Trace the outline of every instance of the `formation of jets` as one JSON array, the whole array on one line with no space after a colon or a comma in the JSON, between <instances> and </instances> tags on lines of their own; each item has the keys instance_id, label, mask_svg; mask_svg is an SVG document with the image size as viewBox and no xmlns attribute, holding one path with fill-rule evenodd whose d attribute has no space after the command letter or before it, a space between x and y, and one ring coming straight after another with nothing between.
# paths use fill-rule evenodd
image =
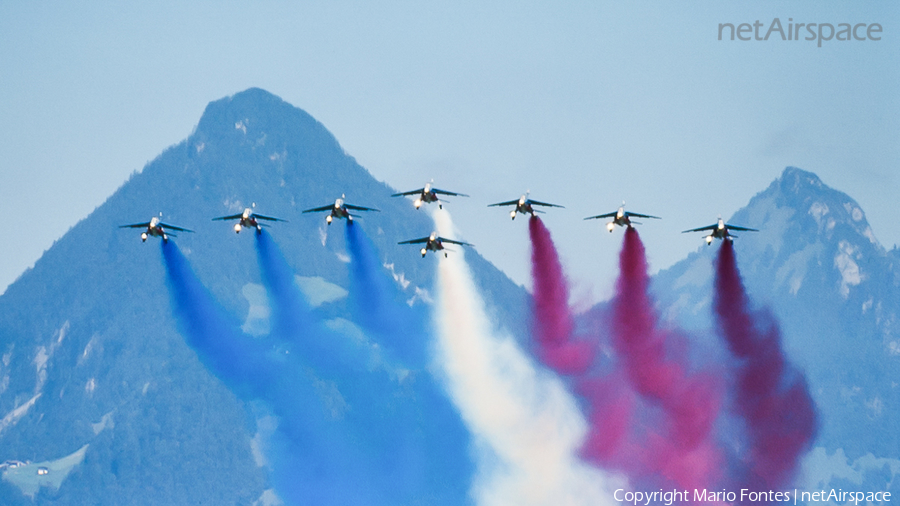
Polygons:
<instances>
[{"instance_id":1,"label":"formation of jets","mask_svg":"<svg viewBox=\"0 0 900 506\"><path fill-rule=\"evenodd\" d=\"M428 251L432 251L436 252L440 251L444 251L444 256L447 257L447 251L443 244L445 243L466 246L473 246L472 244L464 242L449 239L438 236L436 232L432 232L430 236L421 238L398 242L398 244L426 244L420 251L423 258L425 257Z\"/></svg>"},{"instance_id":2,"label":"formation of jets","mask_svg":"<svg viewBox=\"0 0 900 506\"><path fill-rule=\"evenodd\" d=\"M284 219L260 214L255 212L256 203L241 213L213 218L213 221L238 220L232 228L237 234L244 228L253 228L260 235L263 226L268 226L268 222L288 222ZM352 212L380 211L376 208L347 204L344 194L332 204L303 210L302 213L327 212L326 222L329 226L334 219L346 219L351 225L355 216ZM193 232L192 230L161 222L162 212L158 217L152 217L149 222L122 225L118 228L145 228L141 235L142 243L149 237L160 237L166 243L170 237L176 236L170 231ZM631 218L652 219L661 219L656 216L626 211L624 201L617 211L588 217L583 219L610 219L606 226L608 232L613 232L616 226L629 228L641 223ZM513 221L518 213L533 216L544 211L535 207L563 208L563 206L530 199L528 191L518 199L491 204L487 207L516 206L509 213ZM424 187L406 192L394 193L392 197L415 195L414 206L418 210L423 203L437 203L442 210L442 205L439 195L466 197L469 195L434 188L432 183L427 183ZM683 231L683 233L694 232L709 232L704 238L708 246L715 239L732 241L736 236L729 231L759 231L755 229L725 223L721 216L716 224ZM443 251L446 258L448 250L444 244L471 246L471 244L438 236L436 232L432 232L429 236L400 242L397 244L422 244L421 254L424 258L428 251L438 252Z\"/></svg>"}]
</instances>

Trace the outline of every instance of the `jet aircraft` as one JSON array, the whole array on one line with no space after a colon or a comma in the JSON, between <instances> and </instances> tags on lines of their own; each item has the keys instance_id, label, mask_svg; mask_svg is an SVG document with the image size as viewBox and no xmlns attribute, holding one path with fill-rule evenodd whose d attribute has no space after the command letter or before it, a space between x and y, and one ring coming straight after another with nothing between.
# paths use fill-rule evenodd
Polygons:
<instances>
[{"instance_id":1,"label":"jet aircraft","mask_svg":"<svg viewBox=\"0 0 900 506\"><path fill-rule=\"evenodd\" d=\"M442 204L438 196L439 195L469 197L465 194L436 189L432 186L433 182L425 184L424 188L393 194L392 197L418 195L414 203L415 208L418 210L423 203L427 203L438 202L440 210L442 208Z\"/></svg>"},{"instance_id":2,"label":"jet aircraft","mask_svg":"<svg viewBox=\"0 0 900 506\"><path fill-rule=\"evenodd\" d=\"M165 243L167 241L169 236L173 237L177 236L166 230L172 230L186 232L194 232L188 229L179 227L161 222L159 217L153 217L149 222L126 225L123 225L118 228L147 228L141 235L142 242L146 242L147 238L151 236L156 237L161 237ZM160 218L163 215L160 212Z\"/></svg>"},{"instance_id":3,"label":"jet aircraft","mask_svg":"<svg viewBox=\"0 0 900 506\"><path fill-rule=\"evenodd\" d=\"M660 219L659 217L631 212L624 210L625 204L624 201L616 212L613 212L585 218L585 220L611 218L613 219L607 223L606 227L609 232L612 233L616 225L630 228L635 224L640 224L640 222L630 220L631 217L654 219Z\"/></svg>"},{"instance_id":4,"label":"jet aircraft","mask_svg":"<svg viewBox=\"0 0 900 506\"><path fill-rule=\"evenodd\" d=\"M518 199L489 205L488 207L515 205L515 209L510 212L510 217L514 220L517 212L524 214L531 214L533 217L536 212L544 212L532 206L539 206L563 208L564 206L536 201L529 198L527 193Z\"/></svg>"},{"instance_id":5,"label":"jet aircraft","mask_svg":"<svg viewBox=\"0 0 900 506\"><path fill-rule=\"evenodd\" d=\"M254 202L250 208L245 208L242 213L214 218L213 221L221 220L223 221L236 219L240 221L233 226L235 233L239 233L243 227L250 228L255 228L258 235L262 230L262 226L268 225L259 221L260 220L282 222L286 222L287 220L259 214L253 211L256 205Z\"/></svg>"},{"instance_id":6,"label":"jet aircraft","mask_svg":"<svg viewBox=\"0 0 900 506\"><path fill-rule=\"evenodd\" d=\"M349 210L360 211L379 211L378 209L348 204L344 202L345 195L342 194L341 198L336 199L333 205L330 205L309 209L302 211L304 213L330 211L330 213L326 218L327 225L330 225L334 218L344 218L352 223L353 217Z\"/></svg>"},{"instance_id":7,"label":"jet aircraft","mask_svg":"<svg viewBox=\"0 0 900 506\"><path fill-rule=\"evenodd\" d=\"M714 239L733 241L733 238L738 237L729 232L730 230L745 231L751 231L756 232L760 230L727 224L723 220L720 216L716 224L707 226L683 231L682 233L707 231L711 231L705 238L707 245L711 244Z\"/></svg>"},{"instance_id":8,"label":"jet aircraft","mask_svg":"<svg viewBox=\"0 0 900 506\"><path fill-rule=\"evenodd\" d=\"M443 243L453 244L467 246L473 246L472 244L464 242L452 240L437 236L437 232L432 232L430 236L406 241L399 242L398 244L424 244L426 245L419 251L424 259L428 251L444 251L445 258L448 256Z\"/></svg>"}]
</instances>

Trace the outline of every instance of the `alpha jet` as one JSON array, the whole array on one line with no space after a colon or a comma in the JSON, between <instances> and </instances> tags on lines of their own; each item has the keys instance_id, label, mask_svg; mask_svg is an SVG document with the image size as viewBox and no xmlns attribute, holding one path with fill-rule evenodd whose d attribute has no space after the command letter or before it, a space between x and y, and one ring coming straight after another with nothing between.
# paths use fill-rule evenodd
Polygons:
<instances>
[{"instance_id":1,"label":"alpha jet","mask_svg":"<svg viewBox=\"0 0 900 506\"><path fill-rule=\"evenodd\" d=\"M629 218L634 217L652 219L660 219L659 217L626 211L624 208L625 204L624 203L619 207L617 211L613 212L585 218L585 220L594 219L599 219L612 218L612 220L607 223L606 227L609 232L612 233L616 225L624 227L632 228L634 224L642 224Z\"/></svg>"},{"instance_id":2,"label":"alpha jet","mask_svg":"<svg viewBox=\"0 0 900 506\"><path fill-rule=\"evenodd\" d=\"M530 214L533 216L537 213L542 211L533 207L536 206L564 208L564 206L537 201L529 198L527 193L516 200L514 200L492 204L487 207L515 205L515 209L510 212L510 217L514 220L517 213Z\"/></svg>"},{"instance_id":3,"label":"alpha jet","mask_svg":"<svg viewBox=\"0 0 900 506\"><path fill-rule=\"evenodd\" d=\"M433 182L428 183L422 188L415 190L393 194L392 197L419 195L414 202L414 207L418 210L423 203L427 203L438 202L439 208L442 209L442 204L438 196L439 195L469 197L465 194L436 189L432 186Z\"/></svg>"},{"instance_id":4,"label":"alpha jet","mask_svg":"<svg viewBox=\"0 0 900 506\"><path fill-rule=\"evenodd\" d=\"M423 258L425 257L428 251L432 251L436 252L440 251L444 251L445 259L448 255L443 243L446 243L467 246L473 246L472 244L464 242L448 239L438 236L436 232L432 232L430 236L406 241L399 242L398 244L426 244L420 251Z\"/></svg>"},{"instance_id":5,"label":"alpha jet","mask_svg":"<svg viewBox=\"0 0 900 506\"><path fill-rule=\"evenodd\" d=\"M223 221L236 219L240 221L233 226L235 233L240 233L242 228L255 228L258 234L260 234L263 226L269 226L259 220L279 222L287 222L287 220L259 214L254 212L253 208L257 205L253 203L250 208L245 208L243 213L213 218L213 221L221 220Z\"/></svg>"},{"instance_id":6,"label":"alpha jet","mask_svg":"<svg viewBox=\"0 0 900 506\"><path fill-rule=\"evenodd\" d=\"M141 235L142 242L146 242L148 237L161 237L164 242L166 242L170 236L175 237L176 235L167 230L172 230L184 232L193 232L193 231L185 228L179 227L161 222L159 217L153 217L149 222L126 225L123 225L118 228L144 228L146 229ZM163 215L160 212L160 217Z\"/></svg>"},{"instance_id":7,"label":"alpha jet","mask_svg":"<svg viewBox=\"0 0 900 506\"><path fill-rule=\"evenodd\" d=\"M347 219L351 224L353 220L353 216L350 212L350 210L357 211L374 211L379 212L380 210L373 208L351 205L344 202L345 195L342 194L341 198L336 199L333 205L330 205L309 209L302 211L304 213L330 211L330 214L326 218L327 225L330 225L334 218L343 219Z\"/></svg>"},{"instance_id":8,"label":"alpha jet","mask_svg":"<svg viewBox=\"0 0 900 506\"><path fill-rule=\"evenodd\" d=\"M710 232L705 238L707 245L711 244L714 239L726 240L731 241L737 236L730 233L730 230L758 232L760 230L727 224L723 220L720 216L716 224L707 226L683 231L682 233L708 231Z\"/></svg>"}]
</instances>

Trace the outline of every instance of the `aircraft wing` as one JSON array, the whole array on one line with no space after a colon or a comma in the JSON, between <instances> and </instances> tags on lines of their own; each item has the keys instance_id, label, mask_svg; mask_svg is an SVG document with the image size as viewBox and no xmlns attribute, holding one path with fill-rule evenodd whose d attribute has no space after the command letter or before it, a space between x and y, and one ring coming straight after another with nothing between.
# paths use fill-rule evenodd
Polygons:
<instances>
[{"instance_id":1,"label":"aircraft wing","mask_svg":"<svg viewBox=\"0 0 900 506\"><path fill-rule=\"evenodd\" d=\"M442 237L438 237L439 240L445 243L455 244L458 245L473 246L472 244L460 241L450 240L452 239L447 239Z\"/></svg>"},{"instance_id":2,"label":"aircraft wing","mask_svg":"<svg viewBox=\"0 0 900 506\"><path fill-rule=\"evenodd\" d=\"M682 233L695 232L705 231L709 230L713 230L717 228L719 226L716 224L712 225L683 231Z\"/></svg>"},{"instance_id":3,"label":"aircraft wing","mask_svg":"<svg viewBox=\"0 0 900 506\"><path fill-rule=\"evenodd\" d=\"M172 225L160 222L159 221L158 225L166 229L168 229L186 232L193 232L192 230ZM168 234L171 235L173 234Z\"/></svg>"},{"instance_id":4,"label":"aircraft wing","mask_svg":"<svg viewBox=\"0 0 900 506\"><path fill-rule=\"evenodd\" d=\"M612 213L608 213L584 218L585 220L592 219L597 219L610 218L616 216L617 212L610 212Z\"/></svg>"},{"instance_id":5,"label":"aircraft wing","mask_svg":"<svg viewBox=\"0 0 900 506\"><path fill-rule=\"evenodd\" d=\"M391 197L405 196L414 195L422 193L424 191L424 187L419 189L405 192L396 193L390 196L393 196Z\"/></svg>"},{"instance_id":6,"label":"aircraft wing","mask_svg":"<svg viewBox=\"0 0 900 506\"><path fill-rule=\"evenodd\" d=\"M378 209L360 206L357 206L349 204L343 204L345 208L350 209L358 211L376 211L380 212Z\"/></svg>"},{"instance_id":7,"label":"aircraft wing","mask_svg":"<svg viewBox=\"0 0 900 506\"><path fill-rule=\"evenodd\" d=\"M729 230L748 231L760 231L756 229L755 229L737 226L727 224L725 225Z\"/></svg>"},{"instance_id":8,"label":"aircraft wing","mask_svg":"<svg viewBox=\"0 0 900 506\"><path fill-rule=\"evenodd\" d=\"M430 237L425 237L423 238L398 242L398 244L414 244L425 243L429 241Z\"/></svg>"},{"instance_id":9,"label":"aircraft wing","mask_svg":"<svg viewBox=\"0 0 900 506\"><path fill-rule=\"evenodd\" d=\"M243 216L242 212L241 214L237 214L233 215L218 217L212 219L213 221L222 220L228 220L239 219L243 217Z\"/></svg>"},{"instance_id":10,"label":"aircraft wing","mask_svg":"<svg viewBox=\"0 0 900 506\"><path fill-rule=\"evenodd\" d=\"M144 223L132 224L119 226L119 228L145 228L149 226L150 222L146 222Z\"/></svg>"},{"instance_id":11,"label":"aircraft wing","mask_svg":"<svg viewBox=\"0 0 900 506\"><path fill-rule=\"evenodd\" d=\"M287 220L282 219L254 213L253 215L255 218L264 220L282 222L287 222Z\"/></svg>"},{"instance_id":12,"label":"aircraft wing","mask_svg":"<svg viewBox=\"0 0 900 506\"><path fill-rule=\"evenodd\" d=\"M657 219L662 219L656 216L642 214L626 211L625 214L630 217L648 218Z\"/></svg>"},{"instance_id":13,"label":"aircraft wing","mask_svg":"<svg viewBox=\"0 0 900 506\"><path fill-rule=\"evenodd\" d=\"M458 196L469 197L469 195L464 194L460 193L447 191L434 188L432 188L432 191L437 194L439 194L451 196Z\"/></svg>"},{"instance_id":14,"label":"aircraft wing","mask_svg":"<svg viewBox=\"0 0 900 506\"><path fill-rule=\"evenodd\" d=\"M529 199L528 202L533 205L539 205L543 206L552 207L564 208L564 206L554 204L546 203Z\"/></svg>"},{"instance_id":15,"label":"aircraft wing","mask_svg":"<svg viewBox=\"0 0 900 506\"><path fill-rule=\"evenodd\" d=\"M515 199L510 201L492 204L488 205L488 207L501 206L513 205L517 205L519 201L519 199Z\"/></svg>"},{"instance_id":16,"label":"aircraft wing","mask_svg":"<svg viewBox=\"0 0 900 506\"><path fill-rule=\"evenodd\" d=\"M334 204L330 204L325 206L314 208L309 209L302 211L302 213L317 212L325 211L329 211L334 208Z\"/></svg>"}]
</instances>

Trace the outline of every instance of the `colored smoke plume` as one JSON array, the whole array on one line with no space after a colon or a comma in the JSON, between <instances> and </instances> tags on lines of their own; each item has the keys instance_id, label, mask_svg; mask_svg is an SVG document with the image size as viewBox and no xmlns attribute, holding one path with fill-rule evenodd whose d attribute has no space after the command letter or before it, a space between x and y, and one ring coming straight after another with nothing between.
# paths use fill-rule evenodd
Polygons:
<instances>
[{"instance_id":1,"label":"colored smoke plume","mask_svg":"<svg viewBox=\"0 0 900 506\"><path fill-rule=\"evenodd\" d=\"M677 333L660 328L649 291L649 277L644 246L635 227L627 227L619 260L620 273L616 285L616 294L612 302L612 344L629 384L640 397L662 411L656 427L650 427L644 441L645 448L643 465L648 472L661 475L679 487L690 489L703 488L719 481L718 471L723 460L713 438L713 429L721 404L721 393L716 387L716 380L709 375L688 373L689 364L676 348L681 344Z\"/></svg>"},{"instance_id":2,"label":"colored smoke plume","mask_svg":"<svg viewBox=\"0 0 900 506\"><path fill-rule=\"evenodd\" d=\"M344 433L338 436L352 448L322 459L336 464L353 461L347 468L358 474L357 483L341 486L368 490L368 499L361 502L408 503L427 496L432 504L456 504L466 496L466 484L471 480L472 468L466 448L469 436L452 405L427 371L416 369L402 358L425 356L426 339L422 335L411 336L406 326L409 322L390 319L401 316L402 310L389 300L389 284L379 276L375 253L357 224L347 223L348 245L351 251L351 314L367 331L353 337L332 331L315 315L294 281L294 274L277 245L265 232L256 237L264 283L270 295L276 320L273 333L283 333L276 338L290 343L309 365L308 371L314 371L316 383L327 389L323 406L335 410ZM336 475L352 480L348 472L332 470ZM386 359L385 353L401 358L400 362ZM398 342L401 332L406 342ZM406 316L412 316L412 310L407 308Z\"/></svg>"},{"instance_id":3,"label":"colored smoke plume","mask_svg":"<svg viewBox=\"0 0 900 506\"><path fill-rule=\"evenodd\" d=\"M540 359L559 373L566 374L583 374L594 360L592 347L586 342L577 342L573 340L575 323L568 304L569 292L563 269L549 231L537 216L532 216L529 220L529 230L532 248L532 275L534 284L533 311L534 336L538 345Z\"/></svg>"},{"instance_id":4,"label":"colored smoke plume","mask_svg":"<svg viewBox=\"0 0 900 506\"><path fill-rule=\"evenodd\" d=\"M746 454L738 456L736 483L770 489L778 489L789 484L795 473L802 453L807 450L815 435L817 415L805 378L789 364L782 350L780 330L772 317L764 313L752 311L740 275L732 242L725 240L720 248L716 262L714 309L719 330L730 352L737 360L737 375L733 398L734 409L745 425L747 444Z\"/></svg>"},{"instance_id":5,"label":"colored smoke plume","mask_svg":"<svg viewBox=\"0 0 900 506\"><path fill-rule=\"evenodd\" d=\"M337 437L326 413L320 407L320 396L300 366L290 356L287 349L242 334L238 325L215 301L200 281L173 241L162 243L173 310L181 331L204 365L244 400L263 404L263 409L278 417L278 425L266 446L268 458L271 462L271 478L282 498L298 502L316 498L320 504L340 504L330 502L334 496L352 502L366 499L359 489L347 489L345 472L360 472L362 469L346 470L341 466L332 466L328 456L331 452L352 450ZM338 495L330 495L329 489L340 487Z\"/></svg>"},{"instance_id":6,"label":"colored smoke plume","mask_svg":"<svg viewBox=\"0 0 900 506\"><path fill-rule=\"evenodd\" d=\"M720 457L713 438L713 427L719 408L719 393L710 377L687 374L687 364L671 349L679 344L676 334L660 329L648 292L649 280L644 249L636 230L628 227L620 257L620 274L610 312L612 341L617 361L605 377L592 377L585 374L593 361L592 355L584 349L585 342L574 340L573 319L569 308L567 283L554 245L548 231L539 218L533 216L528 225L532 242L532 271L534 278L535 335L544 361L563 375L576 373L578 392L587 400L590 431L583 449L584 455L602 465L625 471L633 479L658 481L660 477L682 488L705 487L716 482ZM658 411L659 416L647 416L647 411ZM595 336L594 342L599 344L600 336Z\"/></svg>"},{"instance_id":7,"label":"colored smoke plume","mask_svg":"<svg viewBox=\"0 0 900 506\"><path fill-rule=\"evenodd\" d=\"M405 303L402 294L379 261L374 246L359 224L350 222L345 226L347 246L351 259L349 266L350 272L350 308L355 320L408 367L421 370L428 364L428 344L432 339L430 325L426 327L427 316L423 305L413 307Z\"/></svg>"},{"instance_id":8,"label":"colored smoke plume","mask_svg":"<svg viewBox=\"0 0 900 506\"><path fill-rule=\"evenodd\" d=\"M376 249L360 224L350 221L345 228L348 251L351 259L349 266L350 274L349 307L353 318L374 342L382 367L388 368L401 384L400 392L415 403L391 403L372 415L378 417L390 415L398 425L414 424L407 429L406 439L414 441L427 455L418 455L412 462L418 467L421 480L437 480L462 498L468 495L467 487L472 478L473 470L468 448L471 443L471 437L451 402L428 368L432 357L434 337L429 316L424 305L412 306L406 303L397 285L379 261ZM439 498L430 492L430 501L434 502Z\"/></svg>"},{"instance_id":9,"label":"colored smoke plume","mask_svg":"<svg viewBox=\"0 0 900 506\"><path fill-rule=\"evenodd\" d=\"M292 344L301 357L314 357L317 364L336 373L357 370L366 362L365 350L348 339L324 328L319 318L314 315L311 308L295 281L295 275L281 251L267 232L264 230L256 236L257 255L263 283L267 291L272 308L273 323L271 333L275 338Z\"/></svg>"},{"instance_id":10,"label":"colored smoke plume","mask_svg":"<svg viewBox=\"0 0 900 506\"><path fill-rule=\"evenodd\" d=\"M215 302L172 240L162 245L173 311L186 341L197 353L202 363L245 402L259 420L276 420L260 427L261 448L270 469L269 476L279 496L289 504L410 504L427 497L430 504L464 504L472 471L467 449L468 437L457 415L435 384L409 374L401 383L395 371L370 367L372 361L352 362L367 353L352 350L353 340L331 331L312 313L293 282L294 276L274 242L265 234L259 235L260 258L276 321L269 337L252 337L241 332L238 323ZM314 345L318 353L309 354Z\"/></svg>"},{"instance_id":11,"label":"colored smoke plume","mask_svg":"<svg viewBox=\"0 0 900 506\"><path fill-rule=\"evenodd\" d=\"M165 263L168 284L173 309L179 329L191 347L197 351L201 360L207 368L214 372L234 391L244 399L262 395L279 379L269 364L273 359L266 347L244 335L239 326L214 300L208 290L203 286L174 242L164 241L161 245Z\"/></svg>"},{"instance_id":12,"label":"colored smoke plume","mask_svg":"<svg viewBox=\"0 0 900 506\"><path fill-rule=\"evenodd\" d=\"M510 336L497 334L492 325L464 258L465 253L460 251L447 258L437 258L435 321L437 329L437 359L451 396L476 440L478 474L473 494L478 505L599 505L612 503L612 481L603 473L580 462L577 455L586 431L586 425L573 398L568 394L559 379L535 366ZM453 225L446 210L438 210L433 213L439 235L454 237Z\"/></svg>"}]
</instances>

